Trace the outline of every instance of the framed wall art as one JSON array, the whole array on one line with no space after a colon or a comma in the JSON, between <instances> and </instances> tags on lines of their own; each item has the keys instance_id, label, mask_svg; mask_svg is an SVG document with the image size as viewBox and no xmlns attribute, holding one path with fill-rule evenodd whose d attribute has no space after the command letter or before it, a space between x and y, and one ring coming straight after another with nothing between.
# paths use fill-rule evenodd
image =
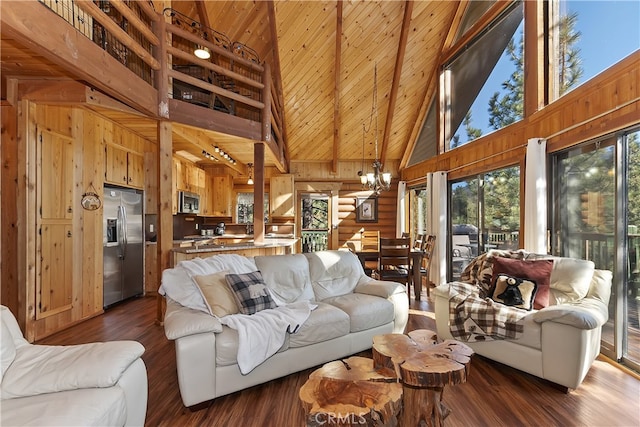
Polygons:
<instances>
[{"instance_id":1,"label":"framed wall art","mask_svg":"<svg viewBox=\"0 0 640 427\"><path fill-rule=\"evenodd\" d=\"M356 197L356 222L378 222L378 209L377 198L373 197Z\"/></svg>"}]
</instances>

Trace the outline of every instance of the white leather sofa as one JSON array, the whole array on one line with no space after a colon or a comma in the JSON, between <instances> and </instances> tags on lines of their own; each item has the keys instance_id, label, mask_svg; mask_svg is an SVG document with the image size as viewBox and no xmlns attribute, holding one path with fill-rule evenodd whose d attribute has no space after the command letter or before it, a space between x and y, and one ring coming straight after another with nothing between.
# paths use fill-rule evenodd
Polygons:
<instances>
[{"instance_id":1,"label":"white leather sofa","mask_svg":"<svg viewBox=\"0 0 640 427\"><path fill-rule=\"evenodd\" d=\"M167 299L164 327L167 338L175 341L178 380L183 404L188 407L240 390L371 348L373 335L389 333L403 333L408 320L408 297L403 284L375 280L366 276L356 254L344 251L323 251L313 253L269 256L243 257L236 255L220 255L183 262L163 272L161 292ZM247 374L242 374L237 362L239 340L237 331L223 324L224 320L199 309L180 292L185 290L193 296L193 273L213 273L227 268L232 274L259 270L270 292L281 306L303 300L309 300L316 307L294 333L287 333L286 338L279 350ZM182 304L175 301L175 297L183 300Z\"/></svg>"},{"instance_id":2,"label":"white leather sofa","mask_svg":"<svg viewBox=\"0 0 640 427\"><path fill-rule=\"evenodd\" d=\"M570 389L578 388L600 351L601 329L608 319L608 304L611 290L612 276L610 271L594 269L594 264L590 261L534 254L523 251L494 251L476 258L465 270L460 280L486 290L492 277L492 257L511 257L523 260L553 259L553 267L551 271L549 305L545 308L529 310L518 323L523 325L523 333L515 339L501 339L471 342L465 342L478 354ZM452 339L451 324L451 314L454 310L449 303L453 283L439 285L435 290L435 311L438 336L443 339ZM480 297L489 297L480 293Z\"/></svg>"},{"instance_id":3,"label":"white leather sofa","mask_svg":"<svg viewBox=\"0 0 640 427\"><path fill-rule=\"evenodd\" d=\"M134 341L120 341L63 346L32 345L25 340L15 318L7 307L1 305L1 353L2 369L0 425L5 426L143 426L146 418L147 400L147 378L146 369L141 357L145 347Z\"/></svg>"}]
</instances>

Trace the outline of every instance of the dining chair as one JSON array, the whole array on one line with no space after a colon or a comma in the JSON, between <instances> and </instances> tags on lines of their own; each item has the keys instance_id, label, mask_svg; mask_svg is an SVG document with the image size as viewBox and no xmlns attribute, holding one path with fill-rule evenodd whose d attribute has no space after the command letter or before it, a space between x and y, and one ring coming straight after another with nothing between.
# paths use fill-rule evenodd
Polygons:
<instances>
[{"instance_id":1,"label":"dining chair","mask_svg":"<svg viewBox=\"0 0 640 427\"><path fill-rule=\"evenodd\" d=\"M420 275L421 279L426 278L425 282L427 291L427 297L431 296L430 295L430 291L431 283L429 280L429 271L433 255L436 239L436 235L428 235L424 240L422 248L423 255L422 258L420 270ZM414 289L415 291L415 284Z\"/></svg>"},{"instance_id":2,"label":"dining chair","mask_svg":"<svg viewBox=\"0 0 640 427\"><path fill-rule=\"evenodd\" d=\"M425 234L417 234L413 244L413 250L423 250L423 247L426 242L425 240L426 236Z\"/></svg>"},{"instance_id":3,"label":"dining chair","mask_svg":"<svg viewBox=\"0 0 640 427\"><path fill-rule=\"evenodd\" d=\"M403 283L409 287L410 275L410 256L411 244L409 238L387 238L381 237L379 240L379 276L380 280L385 280Z\"/></svg>"},{"instance_id":4,"label":"dining chair","mask_svg":"<svg viewBox=\"0 0 640 427\"><path fill-rule=\"evenodd\" d=\"M363 230L361 233L361 252L379 252L379 244L380 234L379 230ZM364 265L365 274L371 277L377 272L378 268L378 262L377 258L374 260L365 260Z\"/></svg>"}]
</instances>

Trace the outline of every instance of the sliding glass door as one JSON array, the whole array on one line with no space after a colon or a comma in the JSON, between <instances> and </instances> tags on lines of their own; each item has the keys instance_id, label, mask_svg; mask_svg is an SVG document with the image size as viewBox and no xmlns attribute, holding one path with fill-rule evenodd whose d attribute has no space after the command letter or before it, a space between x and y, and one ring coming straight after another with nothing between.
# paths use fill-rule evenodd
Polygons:
<instances>
[{"instance_id":1,"label":"sliding glass door","mask_svg":"<svg viewBox=\"0 0 640 427\"><path fill-rule=\"evenodd\" d=\"M552 252L557 255L592 260L597 268L613 271L614 277L611 298L609 304L609 320L603 329L603 351L616 360L623 360L637 367L640 361L640 326L638 322L638 315L640 276L640 236L637 231L640 226L640 145L640 131L636 129L602 138L557 154L553 158L553 191Z\"/></svg>"},{"instance_id":2,"label":"sliding glass door","mask_svg":"<svg viewBox=\"0 0 640 427\"><path fill-rule=\"evenodd\" d=\"M477 176L450 183L450 242L449 275L452 280L458 279L462 271L474 257L491 249L515 249L519 248L520 214L520 167L514 166L484 173Z\"/></svg>"}]
</instances>

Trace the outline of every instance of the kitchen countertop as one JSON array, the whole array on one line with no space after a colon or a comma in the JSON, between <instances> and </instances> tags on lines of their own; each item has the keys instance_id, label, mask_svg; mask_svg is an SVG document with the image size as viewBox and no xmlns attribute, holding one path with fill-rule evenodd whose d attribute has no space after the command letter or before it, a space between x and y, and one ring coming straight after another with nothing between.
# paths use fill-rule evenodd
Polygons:
<instances>
[{"instance_id":1,"label":"kitchen countertop","mask_svg":"<svg viewBox=\"0 0 640 427\"><path fill-rule=\"evenodd\" d=\"M181 247L172 249L173 252L184 253L188 254L197 253L216 252L220 251L239 250L251 248L278 247L293 246L299 239L295 238L268 238L262 243L256 243L252 240L246 242L225 244L204 244L192 247Z\"/></svg>"}]
</instances>

